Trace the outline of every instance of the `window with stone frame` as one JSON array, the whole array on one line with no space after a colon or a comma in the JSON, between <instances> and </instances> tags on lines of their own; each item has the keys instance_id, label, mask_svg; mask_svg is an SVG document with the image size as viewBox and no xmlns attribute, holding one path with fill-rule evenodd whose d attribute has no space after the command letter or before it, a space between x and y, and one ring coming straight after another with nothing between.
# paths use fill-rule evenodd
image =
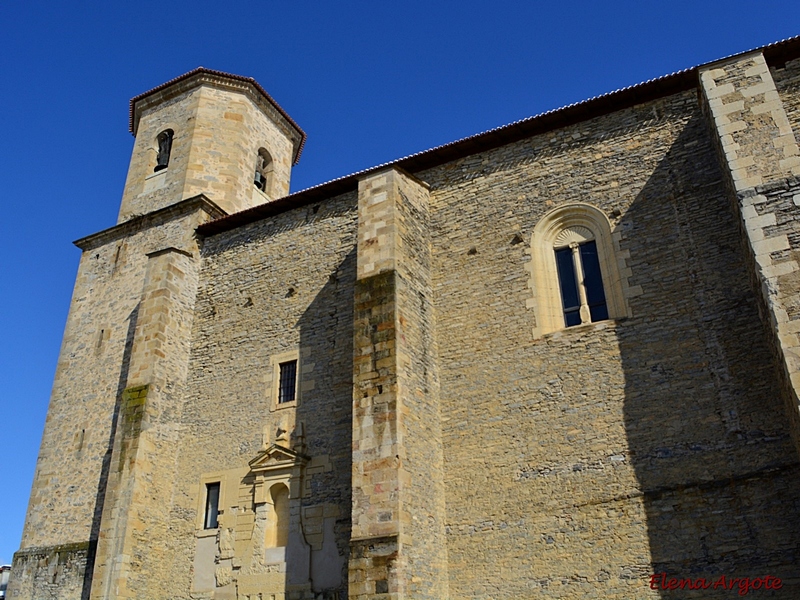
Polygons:
<instances>
[{"instance_id":1,"label":"window with stone frame","mask_svg":"<svg viewBox=\"0 0 800 600\"><path fill-rule=\"evenodd\" d=\"M268 389L271 399L271 410L293 409L297 407L302 395L301 383L303 376L299 348L273 355L270 358L271 372L270 381Z\"/></svg>"},{"instance_id":2,"label":"window with stone frame","mask_svg":"<svg viewBox=\"0 0 800 600\"><path fill-rule=\"evenodd\" d=\"M204 529L216 529L218 526L218 520L220 493L220 482L206 483L206 497L204 523Z\"/></svg>"},{"instance_id":3,"label":"window with stone frame","mask_svg":"<svg viewBox=\"0 0 800 600\"><path fill-rule=\"evenodd\" d=\"M170 158L174 135L174 131L171 129L167 129L158 134L156 139L157 145L157 149L156 164L153 170L156 172L166 169L168 167Z\"/></svg>"},{"instance_id":4,"label":"window with stone frame","mask_svg":"<svg viewBox=\"0 0 800 600\"><path fill-rule=\"evenodd\" d=\"M618 252L613 241L610 222L604 213L592 205L580 203L562 206L546 214L534 228L530 252L532 258L529 269L532 275L530 283L535 295L529 304L534 308L536 321L534 332L537 336L569 327L628 316L628 310L618 263Z\"/></svg>"},{"instance_id":5,"label":"window with stone frame","mask_svg":"<svg viewBox=\"0 0 800 600\"><path fill-rule=\"evenodd\" d=\"M294 402L296 398L297 378L297 360L292 360L279 363L279 377L278 402L280 404Z\"/></svg>"}]
</instances>

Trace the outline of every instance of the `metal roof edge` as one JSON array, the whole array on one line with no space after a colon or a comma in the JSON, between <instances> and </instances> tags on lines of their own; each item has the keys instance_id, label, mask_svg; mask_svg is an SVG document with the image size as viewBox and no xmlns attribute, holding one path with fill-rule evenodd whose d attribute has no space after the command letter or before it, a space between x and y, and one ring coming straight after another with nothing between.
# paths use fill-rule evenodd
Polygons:
<instances>
[{"instance_id":1,"label":"metal roof edge","mask_svg":"<svg viewBox=\"0 0 800 600\"><path fill-rule=\"evenodd\" d=\"M353 190L361 177L394 166L399 167L413 174L460 158L495 148L551 130L584 121L632 106L691 89L697 86L699 70L706 66L758 51L763 52L768 63L779 64L800 56L800 35L721 58L615 90L463 138L324 182L270 202L205 223L198 228L198 233L205 236L213 235L295 208L303 206Z\"/></svg>"}]
</instances>

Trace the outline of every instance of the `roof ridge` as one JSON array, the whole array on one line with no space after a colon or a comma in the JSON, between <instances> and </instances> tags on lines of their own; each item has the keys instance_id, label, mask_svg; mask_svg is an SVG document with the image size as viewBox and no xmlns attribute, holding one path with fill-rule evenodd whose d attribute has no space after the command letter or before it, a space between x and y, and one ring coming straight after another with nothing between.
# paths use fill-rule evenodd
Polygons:
<instances>
[{"instance_id":1,"label":"roof ridge","mask_svg":"<svg viewBox=\"0 0 800 600\"><path fill-rule=\"evenodd\" d=\"M308 187L276 200L241 211L198 226L198 232L204 235L212 235L261 218L349 191L361 176L394 166L413 173L472 154L517 141L538 133L584 120L685 90L696 84L696 72L702 67L760 50L773 61L789 60L800 57L800 34L763 46L740 52L614 90L477 133L440 145L414 153Z\"/></svg>"}]
</instances>

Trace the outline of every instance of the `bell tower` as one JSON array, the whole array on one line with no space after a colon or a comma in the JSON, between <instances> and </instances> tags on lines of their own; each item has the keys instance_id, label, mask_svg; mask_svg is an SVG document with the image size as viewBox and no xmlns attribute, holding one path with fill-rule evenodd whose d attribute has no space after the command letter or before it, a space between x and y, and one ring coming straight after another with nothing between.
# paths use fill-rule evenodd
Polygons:
<instances>
[{"instance_id":1,"label":"bell tower","mask_svg":"<svg viewBox=\"0 0 800 600\"><path fill-rule=\"evenodd\" d=\"M66 600L136 599L151 573L140 570L139 557L153 550L152 540L166 540L172 522L167 507L173 494L173 474L188 365L195 301L201 269L200 242L194 231L201 224L287 195L292 167L300 154L306 135L254 79L199 68L132 99L130 106L130 130L136 137L117 225L75 241L82 253L54 383L20 550L15 555L9 597L20 600L54 596ZM166 557L170 549L159 547Z\"/></svg>"},{"instance_id":2,"label":"bell tower","mask_svg":"<svg viewBox=\"0 0 800 600\"><path fill-rule=\"evenodd\" d=\"M292 166L298 161L306 135L254 79L224 73L200 67L132 99L130 106L130 130L136 138L118 219L119 223L202 194L230 214L288 195Z\"/></svg>"}]
</instances>

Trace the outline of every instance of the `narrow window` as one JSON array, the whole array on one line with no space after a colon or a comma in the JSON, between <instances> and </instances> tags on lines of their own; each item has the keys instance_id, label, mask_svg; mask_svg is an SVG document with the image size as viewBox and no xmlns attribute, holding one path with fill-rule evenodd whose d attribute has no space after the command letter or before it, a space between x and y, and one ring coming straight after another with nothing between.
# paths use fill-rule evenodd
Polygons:
<instances>
[{"instance_id":1,"label":"narrow window","mask_svg":"<svg viewBox=\"0 0 800 600\"><path fill-rule=\"evenodd\" d=\"M206 501L204 525L204 529L214 529L218 527L218 512L219 504L220 482L206 484Z\"/></svg>"},{"instance_id":2,"label":"narrow window","mask_svg":"<svg viewBox=\"0 0 800 600\"><path fill-rule=\"evenodd\" d=\"M172 129L167 129L159 134L157 137L158 148L157 163L154 169L154 173L167 168L170 159L171 149L174 133Z\"/></svg>"},{"instance_id":3,"label":"narrow window","mask_svg":"<svg viewBox=\"0 0 800 600\"><path fill-rule=\"evenodd\" d=\"M581 324L580 309L580 301L574 263L571 248L567 248L556 249L556 259L563 306L564 320L567 327Z\"/></svg>"},{"instance_id":4,"label":"narrow window","mask_svg":"<svg viewBox=\"0 0 800 600\"><path fill-rule=\"evenodd\" d=\"M593 322L604 320L609 318L599 261L596 243L593 239L579 246L581 263L584 276L584 280L583 284L586 290L587 302L589 308L591 320Z\"/></svg>"},{"instance_id":5,"label":"narrow window","mask_svg":"<svg viewBox=\"0 0 800 600\"><path fill-rule=\"evenodd\" d=\"M272 158L267 150L263 148L258 150L254 179L254 185L263 192L269 192L270 188L270 181L273 169L273 163Z\"/></svg>"},{"instance_id":6,"label":"narrow window","mask_svg":"<svg viewBox=\"0 0 800 600\"><path fill-rule=\"evenodd\" d=\"M609 319L596 243L593 239L582 243L573 243L568 247L555 249L558 276L561 293L564 321L566 327Z\"/></svg>"},{"instance_id":7,"label":"narrow window","mask_svg":"<svg viewBox=\"0 0 800 600\"><path fill-rule=\"evenodd\" d=\"M293 402L296 398L296 386L297 364L297 360L293 360L279 364L280 374L280 381L278 402L281 403Z\"/></svg>"}]
</instances>

